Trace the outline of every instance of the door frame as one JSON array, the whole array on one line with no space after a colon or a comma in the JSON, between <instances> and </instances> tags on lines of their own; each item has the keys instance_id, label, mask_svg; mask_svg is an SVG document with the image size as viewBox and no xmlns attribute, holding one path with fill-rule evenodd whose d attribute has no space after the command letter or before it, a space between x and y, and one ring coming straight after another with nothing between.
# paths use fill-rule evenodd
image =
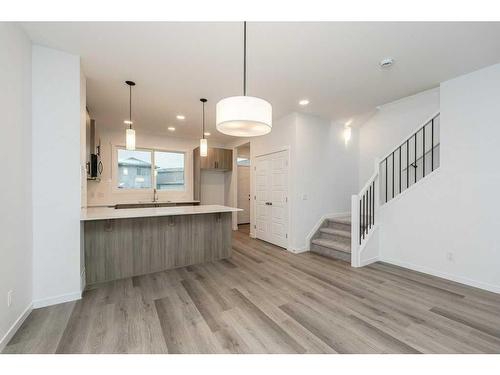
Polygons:
<instances>
[{"instance_id":1,"label":"door frame","mask_svg":"<svg viewBox=\"0 0 500 375\"><path fill-rule=\"evenodd\" d=\"M251 195L251 181L250 177L251 173L251 169L252 165L251 164L247 166L241 165L236 165L237 171L236 177L237 181L236 180L237 191L236 198L235 200L238 206L240 191L239 181L240 175L240 168L247 168L248 178L248 193L249 197L248 210L248 222L242 224L246 224L251 225L250 221L251 217L250 212L251 200L252 202ZM237 225L241 225L241 224L237 222ZM238 217L238 215L240 213L236 213ZM250 161L250 156L249 159ZM242 207L237 207L240 208Z\"/></svg>"},{"instance_id":2,"label":"door frame","mask_svg":"<svg viewBox=\"0 0 500 375\"><path fill-rule=\"evenodd\" d=\"M251 156L251 169L250 173L251 193L251 215L250 219L251 229L251 238L257 238L255 230L256 194L255 196L256 188L256 180L255 176L256 168L256 160L257 158L274 154L281 152L286 152L287 154L288 165L287 176L287 229L286 250L293 253L290 245L292 222L291 211L292 213L292 199L290 199L291 194L291 174L290 172L292 163L291 158L290 146L283 146L268 152Z\"/></svg>"},{"instance_id":3,"label":"door frame","mask_svg":"<svg viewBox=\"0 0 500 375\"><path fill-rule=\"evenodd\" d=\"M252 166L252 142L247 138L241 140L232 146L233 154L233 166L230 177L230 187L228 197L228 201L231 206L237 207L238 178L237 163L237 152L238 148L246 144L250 144L250 169ZM232 225L233 231L238 231L237 216L237 212L232 212ZM249 237L256 238L253 234L252 213L252 204L250 204L250 232ZM250 193L252 196L252 190L253 189L252 182L253 180L252 169L250 171Z\"/></svg>"}]
</instances>

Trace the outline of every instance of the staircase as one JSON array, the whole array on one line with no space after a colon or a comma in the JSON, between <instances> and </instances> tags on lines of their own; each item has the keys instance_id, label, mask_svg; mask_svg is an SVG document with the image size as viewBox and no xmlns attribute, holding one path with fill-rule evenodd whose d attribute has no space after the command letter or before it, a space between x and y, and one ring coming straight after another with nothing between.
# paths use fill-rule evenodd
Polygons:
<instances>
[{"instance_id":1,"label":"staircase","mask_svg":"<svg viewBox=\"0 0 500 375\"><path fill-rule=\"evenodd\" d=\"M324 256L349 262L351 262L351 217L340 217L338 218L329 218L324 220L321 226L312 237L310 250Z\"/></svg>"},{"instance_id":2,"label":"staircase","mask_svg":"<svg viewBox=\"0 0 500 375\"><path fill-rule=\"evenodd\" d=\"M349 262L354 267L361 267L379 260L380 215L379 211L392 199L410 189L440 166L440 138L439 134L440 122L440 113L438 112L398 145L381 160L375 159L374 172L359 193L351 196L351 217L344 217L339 214L335 217L324 219L310 239L310 251L317 253L324 256Z\"/></svg>"}]
</instances>

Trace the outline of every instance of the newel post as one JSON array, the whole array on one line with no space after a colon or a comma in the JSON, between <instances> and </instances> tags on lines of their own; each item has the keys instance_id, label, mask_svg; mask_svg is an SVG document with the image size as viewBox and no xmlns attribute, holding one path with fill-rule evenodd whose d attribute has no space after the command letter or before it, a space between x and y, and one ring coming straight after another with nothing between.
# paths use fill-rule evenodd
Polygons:
<instances>
[{"instance_id":1,"label":"newel post","mask_svg":"<svg viewBox=\"0 0 500 375\"><path fill-rule=\"evenodd\" d=\"M359 267L359 246L360 248L359 239L360 218L359 215L359 199L358 195L352 195L351 198L351 267Z\"/></svg>"}]
</instances>

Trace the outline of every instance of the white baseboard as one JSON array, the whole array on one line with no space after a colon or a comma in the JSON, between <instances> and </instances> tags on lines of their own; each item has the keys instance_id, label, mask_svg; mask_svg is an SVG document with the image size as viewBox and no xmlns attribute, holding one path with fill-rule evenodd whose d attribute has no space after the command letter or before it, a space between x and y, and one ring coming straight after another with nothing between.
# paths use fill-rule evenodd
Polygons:
<instances>
[{"instance_id":1,"label":"white baseboard","mask_svg":"<svg viewBox=\"0 0 500 375\"><path fill-rule=\"evenodd\" d=\"M295 248L287 248L288 251L294 253L294 254L298 254L302 253L307 252L310 250L306 248L293 249Z\"/></svg>"},{"instance_id":2,"label":"white baseboard","mask_svg":"<svg viewBox=\"0 0 500 375\"><path fill-rule=\"evenodd\" d=\"M4 336L0 341L0 353L2 352L5 347L12 338L17 331L29 315L33 309L33 308L32 304L29 304L26 308L16 320Z\"/></svg>"},{"instance_id":3,"label":"white baseboard","mask_svg":"<svg viewBox=\"0 0 500 375\"><path fill-rule=\"evenodd\" d=\"M378 256L376 256L369 259L364 260L360 262L360 267L362 267L372 263L376 262L380 260Z\"/></svg>"},{"instance_id":4,"label":"white baseboard","mask_svg":"<svg viewBox=\"0 0 500 375\"><path fill-rule=\"evenodd\" d=\"M500 294L500 286L494 285L471 279L459 276L453 275L447 273L423 266L413 264L393 259L382 258L378 260L405 268L424 273L434 276L442 278L459 283L474 287L488 291Z\"/></svg>"},{"instance_id":5,"label":"white baseboard","mask_svg":"<svg viewBox=\"0 0 500 375\"><path fill-rule=\"evenodd\" d=\"M34 300L33 303L33 308L39 308L57 304L73 301L81 299L82 294L81 290L76 292L70 293L43 299Z\"/></svg>"}]
</instances>

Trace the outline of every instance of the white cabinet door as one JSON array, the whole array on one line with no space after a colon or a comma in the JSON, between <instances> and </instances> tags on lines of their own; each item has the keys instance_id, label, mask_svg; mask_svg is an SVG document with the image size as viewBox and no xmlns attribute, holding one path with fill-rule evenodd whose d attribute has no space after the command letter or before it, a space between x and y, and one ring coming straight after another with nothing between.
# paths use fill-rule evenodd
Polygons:
<instances>
[{"instance_id":1,"label":"white cabinet door","mask_svg":"<svg viewBox=\"0 0 500 375\"><path fill-rule=\"evenodd\" d=\"M288 151L283 151L256 158L256 229L256 237L282 247L287 247L288 241L287 237L288 227Z\"/></svg>"}]
</instances>

